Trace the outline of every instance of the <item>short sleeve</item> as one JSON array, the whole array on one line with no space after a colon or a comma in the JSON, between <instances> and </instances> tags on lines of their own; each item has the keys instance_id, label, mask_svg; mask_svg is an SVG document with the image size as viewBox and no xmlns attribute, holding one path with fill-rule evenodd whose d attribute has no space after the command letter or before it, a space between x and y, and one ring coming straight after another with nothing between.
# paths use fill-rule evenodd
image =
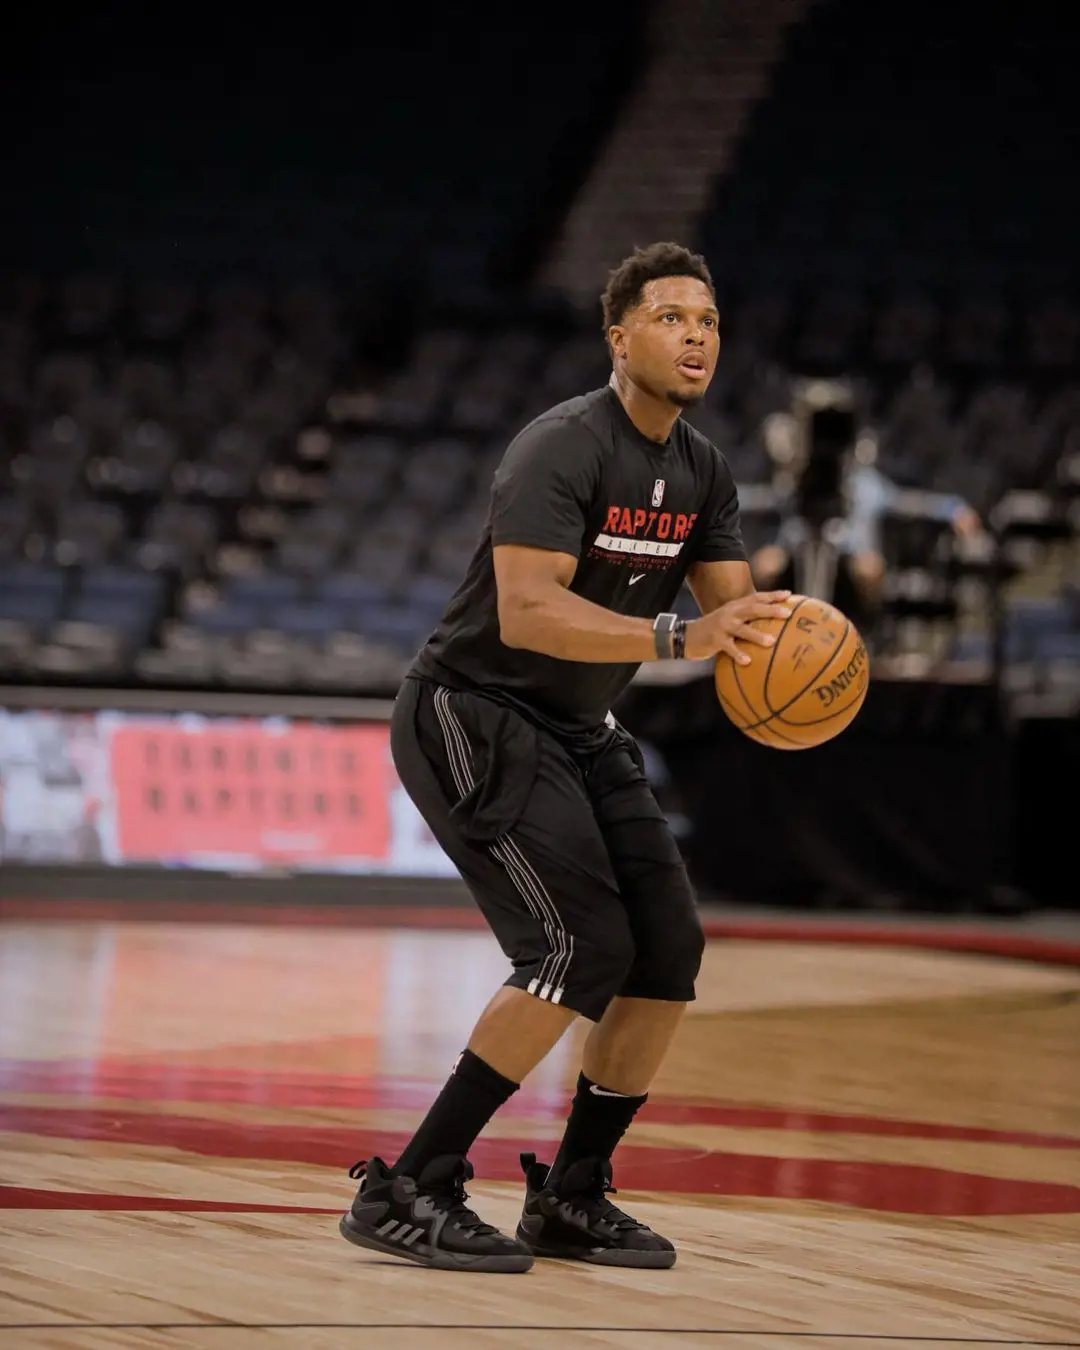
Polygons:
<instances>
[{"instance_id":1,"label":"short sleeve","mask_svg":"<svg viewBox=\"0 0 1080 1350\"><path fill-rule=\"evenodd\" d=\"M512 441L496 473L492 493L491 522L493 546L512 544L548 549L579 557L589 514L599 484L600 468L600 442L579 423L553 418L529 425Z\"/></svg>"},{"instance_id":2,"label":"short sleeve","mask_svg":"<svg viewBox=\"0 0 1080 1350\"><path fill-rule=\"evenodd\" d=\"M717 462L713 490L710 495L704 527L693 553L694 560L704 562L729 561L746 561L747 557L741 531L737 488L728 466L718 452L714 450Z\"/></svg>"}]
</instances>

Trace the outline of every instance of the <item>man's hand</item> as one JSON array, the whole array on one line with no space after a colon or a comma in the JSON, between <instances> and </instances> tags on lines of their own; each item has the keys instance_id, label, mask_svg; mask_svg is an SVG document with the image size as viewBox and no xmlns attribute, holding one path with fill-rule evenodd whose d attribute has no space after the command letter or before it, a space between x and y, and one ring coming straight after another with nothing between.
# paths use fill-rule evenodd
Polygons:
<instances>
[{"instance_id":1,"label":"man's hand","mask_svg":"<svg viewBox=\"0 0 1080 1350\"><path fill-rule=\"evenodd\" d=\"M737 645L741 642L752 642L765 647L774 645L775 640L772 635L751 626L753 619L785 619L791 615L792 609L784 603L792 595L788 590L758 592L729 602L686 625L685 658L695 660L707 659L723 651L740 664L749 664L750 656Z\"/></svg>"}]
</instances>

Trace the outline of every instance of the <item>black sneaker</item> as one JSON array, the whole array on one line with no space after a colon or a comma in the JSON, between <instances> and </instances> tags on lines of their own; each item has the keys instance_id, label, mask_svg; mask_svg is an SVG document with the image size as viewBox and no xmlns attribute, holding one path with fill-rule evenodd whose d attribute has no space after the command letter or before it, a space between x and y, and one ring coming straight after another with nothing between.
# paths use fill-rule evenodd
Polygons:
<instances>
[{"instance_id":1,"label":"black sneaker","mask_svg":"<svg viewBox=\"0 0 1080 1350\"><path fill-rule=\"evenodd\" d=\"M516 1235L536 1256L575 1259L598 1264L647 1268L669 1268L675 1264L676 1254L673 1244L615 1206L606 1196L614 1193L611 1162L598 1157L579 1160L568 1168L555 1189L547 1188L548 1165L536 1162L535 1155L526 1153L519 1156L526 1178L526 1199Z\"/></svg>"},{"instance_id":2,"label":"black sneaker","mask_svg":"<svg viewBox=\"0 0 1080 1350\"><path fill-rule=\"evenodd\" d=\"M349 1211L339 1220L341 1235L354 1244L439 1269L510 1273L528 1271L534 1259L525 1246L482 1221L466 1204L465 1183L474 1176L472 1165L461 1155L444 1155L429 1162L418 1179L394 1174L380 1158L355 1164L348 1175L362 1183Z\"/></svg>"}]
</instances>

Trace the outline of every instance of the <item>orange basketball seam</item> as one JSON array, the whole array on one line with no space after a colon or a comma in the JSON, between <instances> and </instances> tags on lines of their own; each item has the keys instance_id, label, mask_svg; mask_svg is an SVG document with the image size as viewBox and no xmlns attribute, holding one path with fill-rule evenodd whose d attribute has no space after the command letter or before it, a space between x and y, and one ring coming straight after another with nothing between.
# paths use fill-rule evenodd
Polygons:
<instances>
[{"instance_id":1,"label":"orange basketball seam","mask_svg":"<svg viewBox=\"0 0 1080 1350\"><path fill-rule=\"evenodd\" d=\"M786 726L794 728L799 727L811 727L820 725L853 710L853 704L847 703L844 707L819 718L800 723L794 722L782 717L778 719ZM854 705L856 711L865 699L868 690L868 686L863 689L859 702Z\"/></svg>"},{"instance_id":2,"label":"orange basketball seam","mask_svg":"<svg viewBox=\"0 0 1080 1350\"><path fill-rule=\"evenodd\" d=\"M794 727L801 726L815 726L841 715L850 710L852 704L848 703L844 707L829 713L824 716L800 723L791 721L780 714L776 715L785 725ZM843 644L840 645L820 672L818 678L824 677L830 667L843 652ZM860 702L865 699L868 689L869 681L868 679L862 690ZM784 711L791 707L791 702L785 705ZM860 645L865 645L860 636Z\"/></svg>"},{"instance_id":3,"label":"orange basketball seam","mask_svg":"<svg viewBox=\"0 0 1080 1350\"><path fill-rule=\"evenodd\" d=\"M803 743L780 732L771 720L757 726L751 730L743 729L751 738L768 747L781 749L794 748L799 749L810 748ZM766 739L766 735L776 740Z\"/></svg>"},{"instance_id":4,"label":"orange basketball seam","mask_svg":"<svg viewBox=\"0 0 1080 1350\"><path fill-rule=\"evenodd\" d=\"M771 734L787 744L800 748L805 748L799 741L792 737L786 735L777 729L771 718L770 720L762 724L755 729L767 731Z\"/></svg>"},{"instance_id":5,"label":"orange basketball seam","mask_svg":"<svg viewBox=\"0 0 1080 1350\"><path fill-rule=\"evenodd\" d=\"M780 645L780 640L788 626L795 617L801 607L806 604L809 597L804 597L796 605L789 616L783 623L770 652L768 661L762 682L762 692L766 707L772 717L778 711L772 708L768 693L769 681L777 651Z\"/></svg>"},{"instance_id":6,"label":"orange basketball seam","mask_svg":"<svg viewBox=\"0 0 1080 1350\"><path fill-rule=\"evenodd\" d=\"M736 688L752 720L758 716L758 711L750 700L742 686L740 678L738 665L732 657L728 657L734 671ZM723 700L722 692L717 689L718 693ZM758 725L752 721L746 725ZM730 704L732 700L727 700ZM732 702L731 707L735 706Z\"/></svg>"},{"instance_id":7,"label":"orange basketball seam","mask_svg":"<svg viewBox=\"0 0 1080 1350\"><path fill-rule=\"evenodd\" d=\"M824 673L842 649L851 630L851 622L845 618L845 624L844 629L839 640L827 656L821 667L808 679L806 683L779 708L772 710L772 714L778 717L800 699ZM767 688L766 682L765 691L766 702L768 703ZM784 624L785 630L790 619Z\"/></svg>"},{"instance_id":8,"label":"orange basketball seam","mask_svg":"<svg viewBox=\"0 0 1080 1350\"><path fill-rule=\"evenodd\" d=\"M735 722L737 729L749 734L764 728L788 745L798 748L805 748L801 743L777 730L772 724L773 719L771 717L742 725ZM756 711L745 691L742 687L737 664L733 661L736 684L743 701L753 717ZM716 691L722 705L732 706L730 700L725 698L723 692L717 687ZM769 748L783 748L785 747L772 745L755 735L750 737Z\"/></svg>"},{"instance_id":9,"label":"orange basketball seam","mask_svg":"<svg viewBox=\"0 0 1080 1350\"><path fill-rule=\"evenodd\" d=\"M776 718L784 722L783 713L802 697L807 691L822 675L841 652L845 641L851 629L850 621L845 620L845 627L840 640L834 649L830 652L822 666L812 675L805 685L801 688L778 709L773 709L768 700L767 687L768 671L763 682L763 696L770 711L768 716L741 729L747 730L764 725ZM748 707L753 707L742 688L737 664L735 666L736 681ZM776 650L775 646L770 654L770 667ZM801 724L786 722L790 727ZM784 623L785 629L790 619Z\"/></svg>"},{"instance_id":10,"label":"orange basketball seam","mask_svg":"<svg viewBox=\"0 0 1080 1350\"><path fill-rule=\"evenodd\" d=\"M750 710L751 716L758 716L758 711L749 698L742 685L740 674L739 665L733 658L729 658L732 662L735 678L736 686L747 708ZM749 723L745 730L755 726L761 725L760 717L757 722Z\"/></svg>"},{"instance_id":11,"label":"orange basketball seam","mask_svg":"<svg viewBox=\"0 0 1080 1350\"><path fill-rule=\"evenodd\" d=\"M737 720L741 715L733 702L725 696L722 690L717 688L716 692L723 707L728 710L728 715L732 722L741 730L746 728Z\"/></svg>"},{"instance_id":12,"label":"orange basketball seam","mask_svg":"<svg viewBox=\"0 0 1080 1350\"><path fill-rule=\"evenodd\" d=\"M718 662L714 670L714 684L721 707L735 727L757 743L776 749L806 749L823 743L814 739L815 729L843 718L841 729L852 721L866 699L869 683L867 669L862 688L853 700L854 684L840 692L849 696L845 704L806 720L796 720L787 715L835 667L847 668L865 645L859 632L847 617L818 599L819 610L827 610L842 621L843 627L821 665L807 676L803 685L774 706L769 691L772 674L778 674L776 659L782 639L799 612L813 597L802 596L783 624L765 663L764 671L759 675L760 667L749 667L758 680L766 715L762 716L745 686L738 663L732 661L732 671L726 671ZM747 710L750 719L744 723L741 705ZM791 666L789 661L783 674L790 674ZM836 732L825 732L826 740Z\"/></svg>"}]
</instances>

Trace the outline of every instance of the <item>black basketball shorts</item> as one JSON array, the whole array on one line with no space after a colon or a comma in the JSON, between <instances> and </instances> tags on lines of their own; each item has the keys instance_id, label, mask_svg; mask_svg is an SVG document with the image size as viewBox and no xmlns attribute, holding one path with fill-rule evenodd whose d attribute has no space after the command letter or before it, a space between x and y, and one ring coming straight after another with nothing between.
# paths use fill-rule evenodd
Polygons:
<instances>
[{"instance_id":1,"label":"black basketball shorts","mask_svg":"<svg viewBox=\"0 0 1080 1350\"><path fill-rule=\"evenodd\" d=\"M546 733L513 709L476 694L410 678L402 683L391 722L391 751L402 784L470 890L513 968L506 983L598 1021L614 995L691 1002L704 943L693 890L673 835L647 781L636 742L611 719L584 747Z\"/></svg>"}]
</instances>

